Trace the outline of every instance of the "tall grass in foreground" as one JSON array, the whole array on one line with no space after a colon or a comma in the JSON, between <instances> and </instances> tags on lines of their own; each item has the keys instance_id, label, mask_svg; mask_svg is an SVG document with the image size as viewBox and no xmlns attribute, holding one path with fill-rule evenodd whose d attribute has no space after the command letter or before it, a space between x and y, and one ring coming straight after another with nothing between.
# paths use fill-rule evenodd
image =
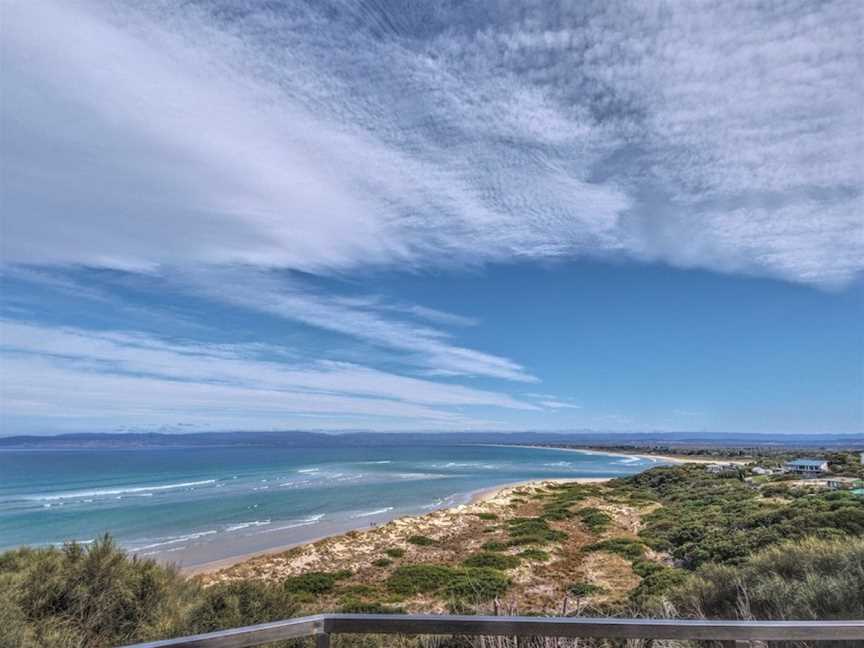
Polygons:
<instances>
[{"instance_id":1,"label":"tall grass in foreground","mask_svg":"<svg viewBox=\"0 0 864 648\"><path fill-rule=\"evenodd\" d=\"M86 547L72 544L59 549L19 549L0 555L0 648L99 648L270 621L319 610L301 608L296 590L322 584L319 579L287 579L285 583L267 584L257 581L241 581L204 588L183 577L174 569L126 555L107 536ZM777 619L864 619L864 538L810 538L769 547L740 565L706 564L668 592L607 609L565 605L549 614L606 615L629 617ZM490 638L433 638L337 636L334 640L335 648L363 648L372 646L438 648L677 648L713 645L709 642L583 640ZM519 614L518 607L489 602L486 596L478 599L478 613ZM802 642L776 642L771 648L808 646ZM823 642L812 648L831 646Z\"/></svg>"},{"instance_id":2,"label":"tall grass in foreground","mask_svg":"<svg viewBox=\"0 0 864 648\"><path fill-rule=\"evenodd\" d=\"M275 620L292 616L298 611L290 595L282 588L251 581L205 589L183 577L175 569L127 555L107 536L88 546L70 544L61 548L19 549L0 554L0 648L99 648Z\"/></svg>"}]
</instances>

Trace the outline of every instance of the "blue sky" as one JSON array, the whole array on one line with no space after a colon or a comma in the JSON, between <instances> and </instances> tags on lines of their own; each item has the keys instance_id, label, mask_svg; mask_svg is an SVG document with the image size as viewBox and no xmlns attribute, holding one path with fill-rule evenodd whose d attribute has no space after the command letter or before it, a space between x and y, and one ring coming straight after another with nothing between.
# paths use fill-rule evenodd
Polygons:
<instances>
[{"instance_id":1,"label":"blue sky","mask_svg":"<svg viewBox=\"0 0 864 648\"><path fill-rule=\"evenodd\" d=\"M313 429L447 430L490 429L698 430L747 432L861 432L864 428L864 230L862 226L861 7L858 2L718 3L524 3L47 2L10 5L4 55L2 289L2 434L90 430Z\"/></svg>"}]
</instances>

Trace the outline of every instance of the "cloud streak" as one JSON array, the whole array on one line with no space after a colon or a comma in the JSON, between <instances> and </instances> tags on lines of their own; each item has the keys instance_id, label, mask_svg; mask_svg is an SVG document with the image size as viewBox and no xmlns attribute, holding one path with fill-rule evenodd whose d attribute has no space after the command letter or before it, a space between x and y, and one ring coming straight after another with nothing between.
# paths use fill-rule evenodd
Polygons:
<instances>
[{"instance_id":1,"label":"cloud streak","mask_svg":"<svg viewBox=\"0 0 864 648\"><path fill-rule=\"evenodd\" d=\"M196 420L211 411L216 426L226 417L266 417L278 422L278 416L327 415L400 419L403 424L471 425L478 419L462 409L495 408L530 411L538 407L501 393L403 376L349 363L328 361L297 362L292 351L264 344L209 344L187 341L172 341L136 332L86 330L8 321L2 322L3 402L8 415L86 417L124 416L122 410L174 422L185 413Z\"/></svg>"},{"instance_id":2,"label":"cloud streak","mask_svg":"<svg viewBox=\"0 0 864 648\"><path fill-rule=\"evenodd\" d=\"M842 1L782 10L741 3L686 3L660 9L645 3L548 4L525 10L520 2L433 7L420 3L372 4L146 3L11 3L5 73L8 142L3 158L9 189L4 257L11 262L72 263L152 271L163 265L240 263L325 273L367 267L416 267L594 255L625 256L730 272L761 274L824 285L842 285L861 270L861 150L860 4Z\"/></svg>"}]
</instances>

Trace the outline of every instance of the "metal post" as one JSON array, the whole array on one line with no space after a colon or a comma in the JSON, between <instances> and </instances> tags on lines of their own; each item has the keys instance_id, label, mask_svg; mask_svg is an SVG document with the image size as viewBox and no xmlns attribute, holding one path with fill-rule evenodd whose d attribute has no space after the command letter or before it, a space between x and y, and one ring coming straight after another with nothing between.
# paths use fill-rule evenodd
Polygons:
<instances>
[{"instance_id":1,"label":"metal post","mask_svg":"<svg viewBox=\"0 0 864 648\"><path fill-rule=\"evenodd\" d=\"M316 638L315 643L316 648L330 648L330 634L323 632L315 635Z\"/></svg>"}]
</instances>

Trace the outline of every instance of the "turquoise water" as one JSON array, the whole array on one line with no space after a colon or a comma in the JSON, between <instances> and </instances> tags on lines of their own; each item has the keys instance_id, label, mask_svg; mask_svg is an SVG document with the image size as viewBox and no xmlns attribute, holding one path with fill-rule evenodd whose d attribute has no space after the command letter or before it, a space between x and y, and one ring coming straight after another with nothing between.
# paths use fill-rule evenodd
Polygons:
<instances>
[{"instance_id":1,"label":"turquoise water","mask_svg":"<svg viewBox=\"0 0 864 648\"><path fill-rule=\"evenodd\" d=\"M0 451L0 548L61 543L70 540L86 542L108 531L125 547L140 554L189 566L311 539L350 528L364 527L403 515L420 513L468 501L472 492L500 484L539 478L623 476L644 470L656 462L629 457L540 449L485 446L297 448L228 448Z\"/></svg>"}]
</instances>

